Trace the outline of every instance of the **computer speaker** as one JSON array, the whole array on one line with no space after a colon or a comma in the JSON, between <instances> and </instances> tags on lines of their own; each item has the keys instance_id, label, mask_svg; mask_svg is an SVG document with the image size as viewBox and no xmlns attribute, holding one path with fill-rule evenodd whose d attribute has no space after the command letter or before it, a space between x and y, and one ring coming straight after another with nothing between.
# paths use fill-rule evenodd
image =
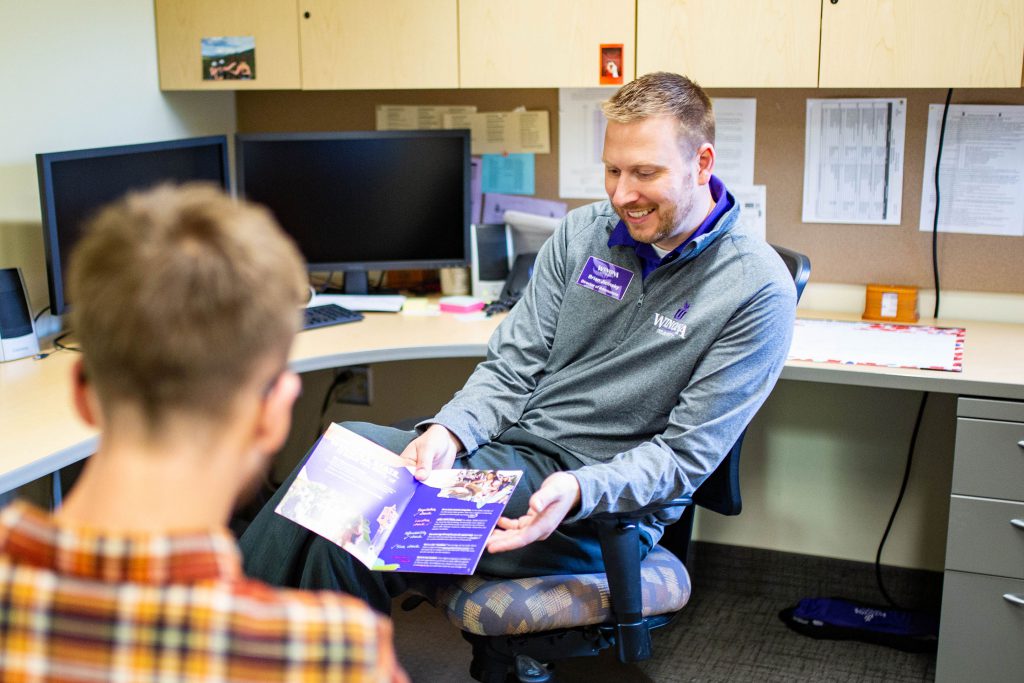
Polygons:
<instances>
[{"instance_id":1,"label":"computer speaker","mask_svg":"<svg viewBox=\"0 0 1024 683\"><path fill-rule=\"evenodd\" d=\"M34 355L40 352L22 275L18 268L0 269L0 361L9 361Z\"/></svg>"},{"instance_id":2,"label":"computer speaker","mask_svg":"<svg viewBox=\"0 0 1024 683\"><path fill-rule=\"evenodd\" d=\"M506 224L473 224L471 228L471 247L472 251L471 268L471 291L473 296L488 302L497 300L509 275L513 256L513 244L511 230Z\"/></svg>"}]
</instances>

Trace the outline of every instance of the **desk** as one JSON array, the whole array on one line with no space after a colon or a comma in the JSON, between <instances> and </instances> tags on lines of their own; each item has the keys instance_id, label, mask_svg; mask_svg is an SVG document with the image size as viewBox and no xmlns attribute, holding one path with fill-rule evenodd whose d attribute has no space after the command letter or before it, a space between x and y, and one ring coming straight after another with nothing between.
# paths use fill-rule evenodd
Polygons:
<instances>
[{"instance_id":1,"label":"desk","mask_svg":"<svg viewBox=\"0 0 1024 683\"><path fill-rule=\"evenodd\" d=\"M77 418L70 401L70 373L77 354L61 350L42 360L24 359L0 365L0 494L89 456L96 448L98 436ZM341 366L400 360L484 356L488 339L501 317L463 322L448 315L435 316L407 314L367 313L364 321L302 332L298 336L291 355L291 367L299 373ZM1024 400L1024 325L945 320L921 320L921 324L966 327L963 373L797 362L787 362L782 379L858 386L926 391L993 398ZM800 311L803 318L857 320L853 315Z\"/></svg>"},{"instance_id":2,"label":"desk","mask_svg":"<svg viewBox=\"0 0 1024 683\"><path fill-rule=\"evenodd\" d=\"M97 449L97 434L81 422L72 407L70 381L73 364L80 357L75 352L59 351L42 360L24 359L0 364L0 494L51 473L91 455ZM449 315L427 315L368 313L364 321L300 332L292 350L290 366L299 373L350 365L402 360L484 356L488 338L501 318L467 321L457 320Z\"/></svg>"},{"instance_id":3,"label":"desk","mask_svg":"<svg viewBox=\"0 0 1024 683\"><path fill-rule=\"evenodd\" d=\"M60 351L41 361L26 359L0 365L0 491L6 491L88 456L96 448L97 436L76 419L69 398L69 378L76 354ZM921 320L922 324L963 327L967 329L962 373L798 362L787 362L781 377L788 380L944 393L990 399L1024 400L1024 325L945 320ZM404 360L484 356L487 340L501 318L463 322L448 316L369 313L362 322L301 332L291 354L291 365L298 373L349 365ZM801 312L803 318L857 320L855 315Z\"/></svg>"}]
</instances>

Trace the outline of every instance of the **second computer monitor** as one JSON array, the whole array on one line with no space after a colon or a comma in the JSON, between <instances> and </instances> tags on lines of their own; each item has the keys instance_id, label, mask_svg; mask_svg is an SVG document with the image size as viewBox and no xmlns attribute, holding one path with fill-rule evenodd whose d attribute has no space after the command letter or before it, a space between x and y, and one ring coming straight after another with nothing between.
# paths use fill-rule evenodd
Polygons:
<instances>
[{"instance_id":1,"label":"second computer monitor","mask_svg":"<svg viewBox=\"0 0 1024 683\"><path fill-rule=\"evenodd\" d=\"M366 293L366 271L466 266L469 261L470 148L468 131L460 130L245 134L236 136L237 171L239 195L268 207L297 243L311 271L345 271L346 291Z\"/></svg>"}]
</instances>

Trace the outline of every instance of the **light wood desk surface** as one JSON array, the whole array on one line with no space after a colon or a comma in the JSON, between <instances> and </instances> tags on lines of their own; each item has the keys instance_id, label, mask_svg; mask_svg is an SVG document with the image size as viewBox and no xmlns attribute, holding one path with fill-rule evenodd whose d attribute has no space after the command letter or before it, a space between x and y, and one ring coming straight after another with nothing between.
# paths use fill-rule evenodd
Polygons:
<instances>
[{"instance_id":1,"label":"light wood desk surface","mask_svg":"<svg viewBox=\"0 0 1024 683\"><path fill-rule=\"evenodd\" d=\"M0 364L0 492L7 491L90 455L98 445L96 433L82 424L73 411L70 398L70 376L77 354L60 350L41 360L26 359ZM293 369L302 372L349 365L401 360L484 356L488 338L502 317L467 322L448 315L368 313L364 321L301 332L290 356ZM1024 325L922 319L920 323L967 328L962 373L799 362L787 362L782 379L948 393L995 398L1024 399ZM801 318L856 320L858 316L800 311Z\"/></svg>"}]
</instances>

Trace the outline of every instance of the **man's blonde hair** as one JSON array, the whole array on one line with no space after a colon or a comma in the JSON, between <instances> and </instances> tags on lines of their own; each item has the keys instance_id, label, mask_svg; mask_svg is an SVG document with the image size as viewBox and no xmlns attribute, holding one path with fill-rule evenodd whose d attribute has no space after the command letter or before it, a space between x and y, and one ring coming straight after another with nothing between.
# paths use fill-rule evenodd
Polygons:
<instances>
[{"instance_id":1,"label":"man's blonde hair","mask_svg":"<svg viewBox=\"0 0 1024 683\"><path fill-rule=\"evenodd\" d=\"M684 76L666 72L655 72L643 76L623 86L602 106L606 119L618 123L629 123L659 116L674 116L679 125L679 141L681 146L690 153L706 143L715 144L715 121L711 100L698 84Z\"/></svg>"},{"instance_id":2,"label":"man's blonde hair","mask_svg":"<svg viewBox=\"0 0 1024 683\"><path fill-rule=\"evenodd\" d=\"M301 256L266 209L242 201L236 202L212 185L191 184L179 187L165 186L130 195L102 210L89 224L71 256L69 278L72 326L83 352L86 374L105 409L130 404L140 408L150 430L157 430L170 411L217 419L229 414L242 387L261 380L271 381L275 370L283 369L300 321L299 308L306 292L307 277ZM255 376L265 367L266 378Z\"/></svg>"}]
</instances>

